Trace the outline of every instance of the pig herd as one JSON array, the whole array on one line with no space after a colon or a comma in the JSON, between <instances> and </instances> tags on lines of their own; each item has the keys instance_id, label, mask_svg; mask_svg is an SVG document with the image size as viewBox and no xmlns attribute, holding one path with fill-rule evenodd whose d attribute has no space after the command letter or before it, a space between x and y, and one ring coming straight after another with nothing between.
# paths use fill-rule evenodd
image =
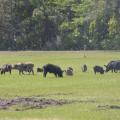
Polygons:
<instances>
[{"instance_id":1,"label":"pig herd","mask_svg":"<svg viewBox=\"0 0 120 120\"><path fill-rule=\"evenodd\" d=\"M16 70L18 71L20 75L25 74L26 71L29 74L33 74L34 76L34 64L30 62L27 62L25 63L9 64L5 64L0 67L0 71L1 75L7 73L5 72L9 72L11 75L12 70ZM72 67L68 67L66 70L62 70L61 67L58 66L53 64L48 64L44 65L41 69L40 67L36 68L37 72L43 72L43 77L46 77L47 75L47 73L51 73L55 75L57 77L63 77L63 73L65 72L65 74L69 76L73 76L74 75L74 71ZM106 65L104 65L105 68L102 67L98 65L95 65L93 68L93 70L95 74L97 73L104 74L106 72L111 71L116 73L116 72L120 71L120 60L115 60L117 61L111 61ZM86 72L88 71L88 67L85 63L82 67L82 72Z\"/></svg>"}]
</instances>

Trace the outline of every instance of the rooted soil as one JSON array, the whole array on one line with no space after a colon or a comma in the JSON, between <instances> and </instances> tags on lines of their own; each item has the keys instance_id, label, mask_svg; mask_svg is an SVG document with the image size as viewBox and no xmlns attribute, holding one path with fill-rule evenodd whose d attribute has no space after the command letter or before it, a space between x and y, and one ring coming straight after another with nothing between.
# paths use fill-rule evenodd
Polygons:
<instances>
[{"instance_id":1,"label":"rooted soil","mask_svg":"<svg viewBox=\"0 0 120 120\"><path fill-rule=\"evenodd\" d=\"M41 98L41 99L33 97L16 97L18 98L10 99L0 99L0 109L2 110L4 110L2 109L7 110L11 108L14 110L18 111L22 111L32 109L41 109L45 108L49 106L60 106L65 104L69 104L74 102L76 101L64 100L57 100L51 99Z\"/></svg>"},{"instance_id":2,"label":"rooted soil","mask_svg":"<svg viewBox=\"0 0 120 120\"><path fill-rule=\"evenodd\" d=\"M120 106L116 105L100 105L97 107L101 110L109 109L113 109L120 110Z\"/></svg>"}]
</instances>

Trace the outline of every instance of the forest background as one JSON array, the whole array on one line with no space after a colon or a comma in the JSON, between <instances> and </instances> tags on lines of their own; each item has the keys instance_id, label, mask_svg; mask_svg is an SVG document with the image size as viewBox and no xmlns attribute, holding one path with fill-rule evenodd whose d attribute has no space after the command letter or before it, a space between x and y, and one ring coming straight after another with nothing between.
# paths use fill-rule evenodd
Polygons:
<instances>
[{"instance_id":1,"label":"forest background","mask_svg":"<svg viewBox=\"0 0 120 120\"><path fill-rule=\"evenodd\" d=\"M0 50L81 50L85 49L90 50L120 50L120 0L0 0Z\"/></svg>"}]
</instances>

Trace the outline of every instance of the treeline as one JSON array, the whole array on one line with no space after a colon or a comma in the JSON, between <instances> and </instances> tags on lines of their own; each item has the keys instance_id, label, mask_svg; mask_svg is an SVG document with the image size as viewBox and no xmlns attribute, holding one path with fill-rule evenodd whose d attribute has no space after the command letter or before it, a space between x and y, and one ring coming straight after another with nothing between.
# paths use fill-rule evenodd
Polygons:
<instances>
[{"instance_id":1,"label":"treeline","mask_svg":"<svg viewBox=\"0 0 120 120\"><path fill-rule=\"evenodd\" d=\"M6 13L11 19L1 25L0 23L0 43L1 41L0 48L2 50L9 50L7 49L16 50L30 50L28 49L35 50L71 50L94 49L99 49L104 50L102 49L116 50L120 49L120 0L16 0L7 0L12 1L11 4L4 4L9 6L11 12ZM0 8L2 9L6 7Z\"/></svg>"}]
</instances>

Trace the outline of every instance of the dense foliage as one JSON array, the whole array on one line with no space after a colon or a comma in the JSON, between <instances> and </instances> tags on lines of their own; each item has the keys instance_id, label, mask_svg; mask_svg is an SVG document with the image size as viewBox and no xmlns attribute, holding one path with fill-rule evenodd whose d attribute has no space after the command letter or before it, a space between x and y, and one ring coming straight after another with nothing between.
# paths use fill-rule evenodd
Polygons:
<instances>
[{"instance_id":1,"label":"dense foliage","mask_svg":"<svg viewBox=\"0 0 120 120\"><path fill-rule=\"evenodd\" d=\"M120 0L18 0L16 1L14 0L14 5L11 4L8 6L12 5L13 11L7 13L11 18L7 23L9 23L11 27L9 27L9 31L5 33L5 30L0 28L0 35L1 33L0 40L1 41L0 48L1 50L5 49L10 49L23 50L27 49L38 50L70 50L93 49L113 49L115 50L120 49ZM2 26L6 26L6 22L4 25Z\"/></svg>"}]
</instances>

